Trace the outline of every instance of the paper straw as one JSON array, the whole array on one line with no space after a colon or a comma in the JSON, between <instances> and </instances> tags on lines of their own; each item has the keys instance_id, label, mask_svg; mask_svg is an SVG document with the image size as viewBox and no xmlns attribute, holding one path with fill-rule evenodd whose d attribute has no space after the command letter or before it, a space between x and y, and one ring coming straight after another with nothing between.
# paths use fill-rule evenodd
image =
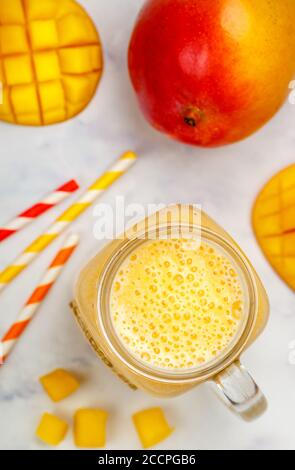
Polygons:
<instances>
[{"instance_id":1,"label":"paper straw","mask_svg":"<svg viewBox=\"0 0 295 470\"><path fill-rule=\"evenodd\" d=\"M47 231L40 236L30 245L23 252L14 262L0 273L0 291L22 272L31 262L77 218L108 188L133 165L137 158L136 154L132 152L125 152L120 158L111 168L92 184L81 198L68 209L49 227Z\"/></svg>"},{"instance_id":2,"label":"paper straw","mask_svg":"<svg viewBox=\"0 0 295 470\"><path fill-rule=\"evenodd\" d=\"M62 269L70 258L78 244L80 238L76 235L72 234L67 239L64 245L58 252L54 259L48 268L43 278L26 303L20 312L16 320L4 336L0 343L0 365L4 363L5 360L25 330L42 303L46 297L61 273Z\"/></svg>"},{"instance_id":3,"label":"paper straw","mask_svg":"<svg viewBox=\"0 0 295 470\"><path fill-rule=\"evenodd\" d=\"M29 224L35 219L39 217L49 210L55 206L60 203L72 193L76 191L80 187L75 180L71 180L62 186L58 188L53 192L39 202L20 214L18 216L3 227L0 228L0 243L22 229Z\"/></svg>"}]
</instances>

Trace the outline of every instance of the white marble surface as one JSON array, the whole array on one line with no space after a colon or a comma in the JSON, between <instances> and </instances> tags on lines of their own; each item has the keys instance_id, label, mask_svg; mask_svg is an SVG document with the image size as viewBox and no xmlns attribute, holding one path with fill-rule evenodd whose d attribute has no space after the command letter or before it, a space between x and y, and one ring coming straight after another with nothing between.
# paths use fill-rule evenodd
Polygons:
<instances>
[{"instance_id":1,"label":"white marble surface","mask_svg":"<svg viewBox=\"0 0 295 470\"><path fill-rule=\"evenodd\" d=\"M215 150L203 150L178 144L157 133L148 126L139 112L128 78L126 64L126 51L131 28L142 0L83 0L99 28L105 48L106 68L98 93L86 111L77 118L64 124L46 128L32 129L0 124L0 178L1 224L35 201L43 194L72 177L76 177L84 187L124 150L131 148L138 152L141 161L103 197L103 201L111 203L116 195L124 195L128 202L197 202L233 235L253 261L269 292L271 304L271 319L265 332L250 350L244 354L243 361L255 377L269 399L269 409L263 417L253 424L245 424L229 413L205 385L174 400L158 400L139 392L132 392L98 361L84 340L72 318L67 305L71 298L74 279L80 267L100 246L91 234L94 220L90 211L75 224L83 236L82 244L46 303L40 311L6 365L0 370L0 449L45 449L34 437L34 431L40 416L45 410L57 412L69 419L76 407L95 406L110 410L108 449L137 449L139 444L129 417L139 408L155 405L163 406L176 431L161 447L169 449L295 449L295 367L288 363L288 345L295 337L295 310L294 295L276 276L263 257L253 237L249 220L254 196L262 185L273 173L294 161L295 131L295 107L288 103L263 130L241 144ZM4 332L14 318L61 241L52 246L1 295L0 334ZM38 377L57 367L69 368L84 377L83 385L76 394L56 406L51 403L38 384ZM45 216L32 226L0 246L0 268L5 266L36 235L60 212L59 208ZM73 449L72 437L70 433L60 448Z\"/></svg>"}]
</instances>

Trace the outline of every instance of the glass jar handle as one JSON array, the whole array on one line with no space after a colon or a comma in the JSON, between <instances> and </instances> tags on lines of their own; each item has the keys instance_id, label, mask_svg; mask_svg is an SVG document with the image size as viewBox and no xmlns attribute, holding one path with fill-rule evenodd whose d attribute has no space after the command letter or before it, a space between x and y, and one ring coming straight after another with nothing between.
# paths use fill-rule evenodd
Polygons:
<instances>
[{"instance_id":1,"label":"glass jar handle","mask_svg":"<svg viewBox=\"0 0 295 470\"><path fill-rule=\"evenodd\" d=\"M213 379L216 387L215 387L218 395L229 408L246 421L251 421L263 414L267 407L267 401L260 389L243 365L238 360L220 373Z\"/></svg>"}]
</instances>

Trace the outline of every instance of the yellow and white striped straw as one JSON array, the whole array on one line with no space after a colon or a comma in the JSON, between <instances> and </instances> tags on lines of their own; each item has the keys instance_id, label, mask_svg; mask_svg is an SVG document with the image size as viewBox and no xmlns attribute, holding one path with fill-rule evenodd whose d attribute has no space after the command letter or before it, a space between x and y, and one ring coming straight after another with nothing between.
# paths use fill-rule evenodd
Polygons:
<instances>
[{"instance_id":1,"label":"yellow and white striped straw","mask_svg":"<svg viewBox=\"0 0 295 470\"><path fill-rule=\"evenodd\" d=\"M135 153L130 151L123 154L113 166L92 184L81 198L64 212L44 233L31 243L15 261L0 273L0 291L2 290L25 269L31 264L34 259L70 225L74 221L106 190L119 178L126 173L129 168L133 165L137 158Z\"/></svg>"}]
</instances>

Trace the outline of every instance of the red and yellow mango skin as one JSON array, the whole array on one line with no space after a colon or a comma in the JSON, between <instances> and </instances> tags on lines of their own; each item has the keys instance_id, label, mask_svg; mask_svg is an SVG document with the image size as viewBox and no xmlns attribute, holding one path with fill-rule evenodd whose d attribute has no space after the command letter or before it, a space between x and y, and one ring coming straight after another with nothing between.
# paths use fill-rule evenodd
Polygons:
<instances>
[{"instance_id":1,"label":"red and yellow mango skin","mask_svg":"<svg viewBox=\"0 0 295 470\"><path fill-rule=\"evenodd\" d=\"M129 67L131 79L144 114L154 127L185 143L209 147L232 143L245 138L265 124L278 110L285 100L289 90L289 84L295 74L295 0L148 0L139 15L131 40L129 50Z\"/></svg>"}]
</instances>

